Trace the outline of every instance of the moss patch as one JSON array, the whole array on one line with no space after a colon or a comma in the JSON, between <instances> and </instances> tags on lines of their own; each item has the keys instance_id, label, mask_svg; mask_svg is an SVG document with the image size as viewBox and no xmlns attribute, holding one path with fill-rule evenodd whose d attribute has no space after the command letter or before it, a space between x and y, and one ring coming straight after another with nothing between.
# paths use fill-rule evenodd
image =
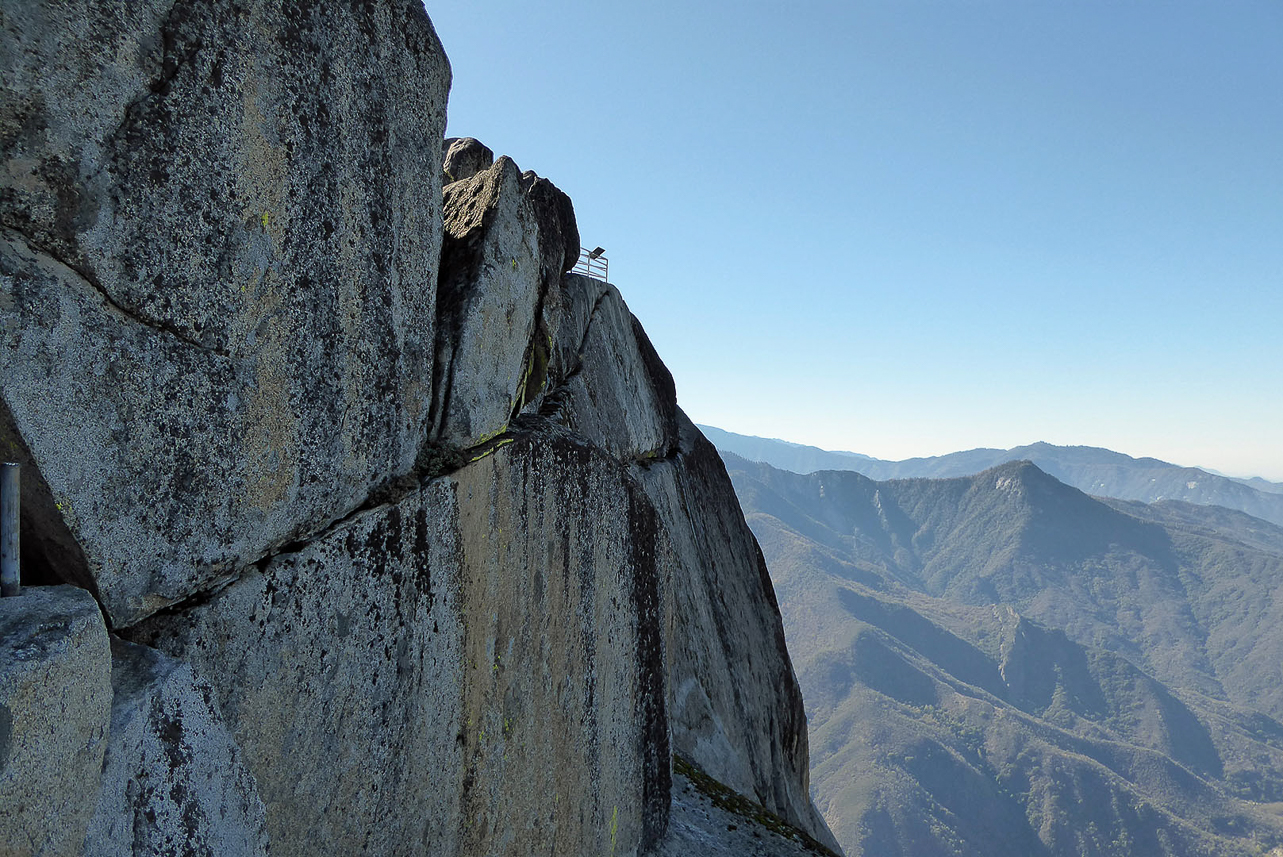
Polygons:
<instances>
[{"instance_id":1,"label":"moss patch","mask_svg":"<svg viewBox=\"0 0 1283 857\"><path fill-rule=\"evenodd\" d=\"M755 823L818 854L839 857L835 853L806 833L775 815L759 804L745 797L709 775L688 760L678 755L673 756L673 770L690 780L697 790L710 799L715 806Z\"/></svg>"},{"instance_id":2,"label":"moss patch","mask_svg":"<svg viewBox=\"0 0 1283 857\"><path fill-rule=\"evenodd\" d=\"M427 481L438 476L452 472L463 466L467 461L464 451L452 445L428 442L423 445L418 454L415 465L415 475L423 481Z\"/></svg>"}]
</instances>

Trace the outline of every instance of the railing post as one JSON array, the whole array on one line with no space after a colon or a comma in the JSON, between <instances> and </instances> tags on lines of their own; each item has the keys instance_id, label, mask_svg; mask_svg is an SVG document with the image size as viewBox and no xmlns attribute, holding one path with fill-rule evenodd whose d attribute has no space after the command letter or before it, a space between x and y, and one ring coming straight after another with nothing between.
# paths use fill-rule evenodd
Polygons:
<instances>
[{"instance_id":1,"label":"railing post","mask_svg":"<svg viewBox=\"0 0 1283 857\"><path fill-rule=\"evenodd\" d=\"M0 470L0 595L5 597L20 595L20 474L21 466L16 463L4 463Z\"/></svg>"}]
</instances>

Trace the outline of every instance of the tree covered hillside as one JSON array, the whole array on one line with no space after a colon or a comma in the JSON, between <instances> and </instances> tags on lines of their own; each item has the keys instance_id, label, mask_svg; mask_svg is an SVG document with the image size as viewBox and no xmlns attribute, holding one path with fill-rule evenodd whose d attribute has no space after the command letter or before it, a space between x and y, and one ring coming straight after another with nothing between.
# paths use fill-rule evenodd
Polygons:
<instances>
[{"instance_id":1,"label":"tree covered hillside","mask_svg":"<svg viewBox=\"0 0 1283 857\"><path fill-rule=\"evenodd\" d=\"M1283 528L1230 510L1173 502L1154 504L1099 500L1063 484L1028 462L1009 463L970 477L876 482L853 472L788 473L723 452L739 497L771 569L812 726L812 783L818 804L848 854L1261 855L1283 842Z\"/></svg>"}]
</instances>

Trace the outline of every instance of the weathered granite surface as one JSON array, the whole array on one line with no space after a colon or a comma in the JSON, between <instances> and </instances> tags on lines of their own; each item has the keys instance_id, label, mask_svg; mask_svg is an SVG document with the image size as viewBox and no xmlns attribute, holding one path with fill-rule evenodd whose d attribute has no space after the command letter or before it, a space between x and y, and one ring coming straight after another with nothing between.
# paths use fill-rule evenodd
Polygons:
<instances>
[{"instance_id":1,"label":"weathered granite surface","mask_svg":"<svg viewBox=\"0 0 1283 857\"><path fill-rule=\"evenodd\" d=\"M460 854L634 853L663 833L668 811L668 758L658 588L659 536L653 512L616 462L571 438L542 431L525 434L394 504L365 511L296 553L282 555L197 608L157 616L135 629L139 639L188 661L215 686L221 709L260 785L274 855L315 853Z\"/></svg>"},{"instance_id":2,"label":"weathered granite surface","mask_svg":"<svg viewBox=\"0 0 1283 857\"><path fill-rule=\"evenodd\" d=\"M126 625L201 590L283 544L315 532L362 503L373 487L411 468L427 424L433 361L441 222L440 166L449 66L420 3L399 0L359 4L297 4L280 0L129 3L76 0L65 3L6 4L0 42L0 360L6 368L3 397L12 424L0 430L21 439L83 553L84 569L63 569L64 579L93 579L114 625Z\"/></svg>"},{"instance_id":3,"label":"weathered granite surface","mask_svg":"<svg viewBox=\"0 0 1283 857\"><path fill-rule=\"evenodd\" d=\"M810 799L808 737L801 693L788 656L774 590L757 542L747 526L719 455L683 413L678 416L681 434L678 450L670 459L636 464L632 470L655 507L674 552L674 562L666 571L665 590L670 619L666 647L673 749L720 782L759 803L835 851L841 850Z\"/></svg>"},{"instance_id":4,"label":"weathered granite surface","mask_svg":"<svg viewBox=\"0 0 1283 857\"><path fill-rule=\"evenodd\" d=\"M494 152L473 137L462 138L447 138L443 145L443 172L442 179L443 185L472 178L476 174L489 168L494 162Z\"/></svg>"},{"instance_id":5,"label":"weathered granite surface","mask_svg":"<svg viewBox=\"0 0 1283 857\"><path fill-rule=\"evenodd\" d=\"M566 274L548 295L542 315L551 345L547 382L533 407L559 420L578 434L623 460L663 458L674 450L677 436L676 393L671 374L659 359L641 327L614 287L590 277Z\"/></svg>"},{"instance_id":6,"label":"weathered granite surface","mask_svg":"<svg viewBox=\"0 0 1283 857\"><path fill-rule=\"evenodd\" d=\"M467 448L502 433L518 408L527 356L545 286L540 269L540 237L533 208L522 191L520 169L506 155L468 180L453 183L444 190L445 232L438 300L437 349L433 409L433 439Z\"/></svg>"},{"instance_id":7,"label":"weathered granite surface","mask_svg":"<svg viewBox=\"0 0 1283 857\"><path fill-rule=\"evenodd\" d=\"M194 677L191 667L149 648L114 639L111 643L113 696L109 737L103 767L97 809L86 833L83 852L86 857L117 857L121 855L266 855L267 846L263 807L255 782L242 763L238 749L216 709L211 689Z\"/></svg>"},{"instance_id":8,"label":"weathered granite surface","mask_svg":"<svg viewBox=\"0 0 1283 857\"><path fill-rule=\"evenodd\" d=\"M763 813L762 808L721 789L715 783L711 789L706 778L694 780L685 774L674 772L672 811L669 828L663 840L649 853L648 857L831 857L835 852Z\"/></svg>"},{"instance_id":9,"label":"weathered granite surface","mask_svg":"<svg viewBox=\"0 0 1283 857\"><path fill-rule=\"evenodd\" d=\"M674 381L614 286L566 274L580 251L573 204L554 184L469 141L441 159L448 63L417 1L306 5L286 0L115 2L6 4L0 15L0 451L24 462L24 539L35 574L80 584L106 613L95 626L97 707L59 728L98 729L96 771L67 786L54 775L72 841L90 825L90 853L330 853L480 855L680 853L704 838L669 838L672 749L818 839L830 841L807 798L805 724L770 585L719 461L677 409ZM32 752L62 752L53 731ZM124 639L107 662L107 625Z\"/></svg>"},{"instance_id":10,"label":"weathered granite surface","mask_svg":"<svg viewBox=\"0 0 1283 857\"><path fill-rule=\"evenodd\" d=\"M550 181L529 170L522 173L522 186L536 216L537 227L539 231L544 277L547 282L554 283L561 274L569 271L576 265L581 251L577 220L570 197Z\"/></svg>"},{"instance_id":11,"label":"weathered granite surface","mask_svg":"<svg viewBox=\"0 0 1283 857\"><path fill-rule=\"evenodd\" d=\"M78 855L95 808L106 747L112 695L110 645L99 607L88 592L71 586L26 588L21 596L0 599L0 855Z\"/></svg>"},{"instance_id":12,"label":"weathered granite surface","mask_svg":"<svg viewBox=\"0 0 1283 857\"><path fill-rule=\"evenodd\" d=\"M438 303L437 348L432 425L434 442L466 447L487 441L505 429L513 417L542 393L548 371L550 310L544 305L556 300L563 271L573 267L580 248L572 203L555 185L530 171L523 172L505 155L467 179L454 182L444 189L444 233Z\"/></svg>"}]
</instances>

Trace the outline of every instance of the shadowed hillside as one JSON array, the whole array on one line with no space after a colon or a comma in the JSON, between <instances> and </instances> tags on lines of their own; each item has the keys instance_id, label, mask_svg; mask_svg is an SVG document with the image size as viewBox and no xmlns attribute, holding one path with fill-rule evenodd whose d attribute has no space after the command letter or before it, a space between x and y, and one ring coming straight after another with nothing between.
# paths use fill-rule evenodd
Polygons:
<instances>
[{"instance_id":1,"label":"shadowed hillside","mask_svg":"<svg viewBox=\"0 0 1283 857\"><path fill-rule=\"evenodd\" d=\"M1283 598L1283 529L1235 511L1187 504L1102 501L1061 483L1029 462L1009 463L966 478L877 482L853 472L788 473L723 452L744 510L769 562L810 718L816 802L849 854L1259 855L1283 842Z\"/></svg>"},{"instance_id":2,"label":"shadowed hillside","mask_svg":"<svg viewBox=\"0 0 1283 857\"><path fill-rule=\"evenodd\" d=\"M1220 505L1283 525L1283 486L1261 479L1235 479L1192 467L1183 467L1151 458L1135 458L1105 449L1082 446L1057 446L1042 442L1005 450L981 448L931 457L887 461L849 452L833 452L783 441L736 434L708 426L700 427L720 449L744 458L801 474L824 470L855 471L876 480L923 478L938 479L972 475L1004 463L1026 460L1063 482L1093 495L1148 502L1178 500L1204 505Z\"/></svg>"}]
</instances>

